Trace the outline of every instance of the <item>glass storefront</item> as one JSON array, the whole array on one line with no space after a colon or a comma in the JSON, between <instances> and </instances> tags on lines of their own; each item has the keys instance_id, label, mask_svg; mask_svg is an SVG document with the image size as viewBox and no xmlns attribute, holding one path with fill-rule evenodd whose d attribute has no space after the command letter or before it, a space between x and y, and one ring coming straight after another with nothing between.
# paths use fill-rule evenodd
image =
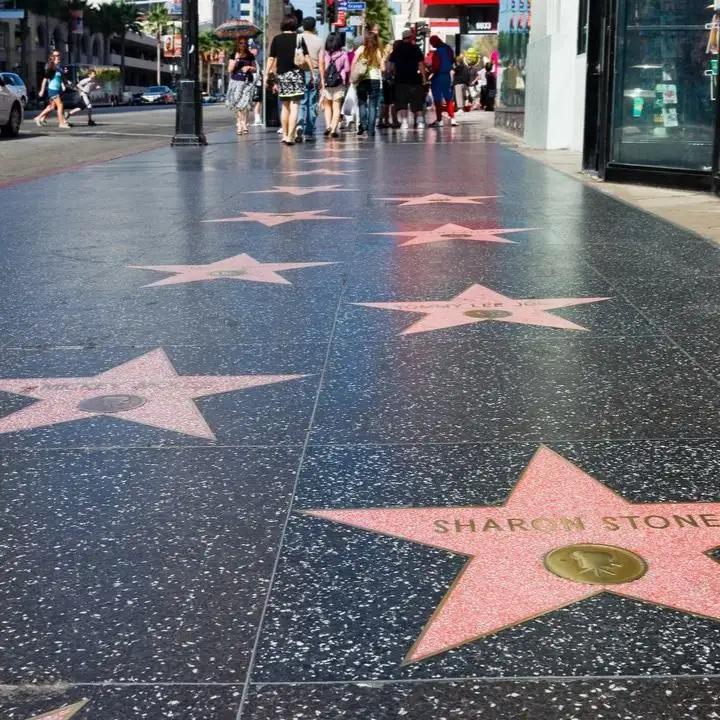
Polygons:
<instances>
[{"instance_id":1,"label":"glass storefront","mask_svg":"<svg viewBox=\"0 0 720 720\"><path fill-rule=\"evenodd\" d=\"M719 16L714 14L713 3L706 0L620 0L618 17L611 162L629 165L709 172L712 164L715 115L713 99L716 87Z\"/></svg>"}]
</instances>

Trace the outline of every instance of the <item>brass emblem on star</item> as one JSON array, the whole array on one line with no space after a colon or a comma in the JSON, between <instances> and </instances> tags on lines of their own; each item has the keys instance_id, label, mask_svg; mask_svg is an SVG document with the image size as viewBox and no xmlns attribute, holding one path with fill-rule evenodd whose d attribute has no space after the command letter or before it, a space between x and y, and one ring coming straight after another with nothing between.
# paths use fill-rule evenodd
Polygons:
<instances>
[{"instance_id":1,"label":"brass emblem on star","mask_svg":"<svg viewBox=\"0 0 720 720\"><path fill-rule=\"evenodd\" d=\"M553 550L544 557L544 564L548 570L559 577L579 583L601 585L620 584L635 581L647 572L647 564L640 556L624 548L599 544L573 544Z\"/></svg>"},{"instance_id":2,"label":"brass emblem on star","mask_svg":"<svg viewBox=\"0 0 720 720\"><path fill-rule=\"evenodd\" d=\"M143 406L147 401L141 396L125 394L116 394L114 395L106 395L89 398L78 403L77 408L82 411L93 413L111 414L133 410Z\"/></svg>"},{"instance_id":3,"label":"brass emblem on star","mask_svg":"<svg viewBox=\"0 0 720 720\"><path fill-rule=\"evenodd\" d=\"M490 320L495 319L500 319L510 317L513 313L508 311L495 309L474 309L476 310L471 310L464 313L466 316L477 319L486 319Z\"/></svg>"}]
</instances>

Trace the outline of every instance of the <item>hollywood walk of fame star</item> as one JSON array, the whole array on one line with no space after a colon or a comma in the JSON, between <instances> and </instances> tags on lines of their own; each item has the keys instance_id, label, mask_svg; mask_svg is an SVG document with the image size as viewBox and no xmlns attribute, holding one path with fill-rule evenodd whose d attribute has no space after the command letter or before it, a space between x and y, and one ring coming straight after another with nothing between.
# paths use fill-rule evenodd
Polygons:
<instances>
[{"instance_id":1,"label":"hollywood walk of fame star","mask_svg":"<svg viewBox=\"0 0 720 720\"><path fill-rule=\"evenodd\" d=\"M348 217L330 216L322 215L330 210L314 210L310 211L303 211L283 213L247 212L243 212L241 216L202 221L208 223L233 222L258 222L268 227L272 227L291 222L298 221L346 220L352 219Z\"/></svg>"},{"instance_id":2,"label":"hollywood walk of fame star","mask_svg":"<svg viewBox=\"0 0 720 720\"><path fill-rule=\"evenodd\" d=\"M454 196L437 193L432 193L424 196L394 197L379 198L382 200L391 201L399 201L398 207L440 204L482 205L484 200L496 198L500 196Z\"/></svg>"},{"instance_id":3,"label":"hollywood walk of fame star","mask_svg":"<svg viewBox=\"0 0 720 720\"><path fill-rule=\"evenodd\" d=\"M475 229L452 223L448 223L431 230L399 231L395 232L391 231L371 233L373 235L389 235L409 238L399 246L404 247L423 244L442 242L453 240L466 240L479 242L502 243L512 243L515 242L502 236L506 234L535 230L537 228L487 228Z\"/></svg>"},{"instance_id":4,"label":"hollywood walk of fame star","mask_svg":"<svg viewBox=\"0 0 720 720\"><path fill-rule=\"evenodd\" d=\"M214 440L215 436L195 404L194 399L302 378L305 375L238 375L222 376L200 375L178 375L162 347L90 377L26 378L0 379L0 391L33 398L39 401L0 418L0 434L48 426L103 415L206 439Z\"/></svg>"},{"instance_id":5,"label":"hollywood walk of fame star","mask_svg":"<svg viewBox=\"0 0 720 720\"><path fill-rule=\"evenodd\" d=\"M541 446L522 475L503 506L419 508L386 508L305 511L313 516L468 556L468 561L406 656L405 662L416 662L605 592L720 621L720 567L707 553L720 545L720 503L630 503L550 449ZM570 579L550 569L549 557L565 550ZM637 558L640 571L626 579L618 572L628 556Z\"/></svg>"},{"instance_id":6,"label":"hollywood walk of fame star","mask_svg":"<svg viewBox=\"0 0 720 720\"><path fill-rule=\"evenodd\" d=\"M251 194L280 194L282 193L300 197L316 193L345 192L354 191L356 188L344 188L339 185L321 185L312 187L294 186L275 185L272 189L250 191Z\"/></svg>"},{"instance_id":7,"label":"hollywood walk of fame star","mask_svg":"<svg viewBox=\"0 0 720 720\"><path fill-rule=\"evenodd\" d=\"M283 284L290 285L290 281L278 274L283 271L335 264L330 262L282 263L261 263L247 254L240 254L217 262L201 265L169 265L147 266L129 266L130 268L175 273L171 276L142 287L153 287L195 282L227 279L263 283Z\"/></svg>"},{"instance_id":8,"label":"hollywood walk of fame star","mask_svg":"<svg viewBox=\"0 0 720 720\"><path fill-rule=\"evenodd\" d=\"M71 705L58 708L32 717L28 720L68 720L79 712L90 700L84 699Z\"/></svg>"},{"instance_id":9,"label":"hollywood walk of fame star","mask_svg":"<svg viewBox=\"0 0 720 720\"><path fill-rule=\"evenodd\" d=\"M279 173L293 177L302 177L312 175L337 176L344 176L358 171L349 169L343 170L332 170L323 168L319 169L296 171L278 171Z\"/></svg>"},{"instance_id":10,"label":"hollywood walk of fame star","mask_svg":"<svg viewBox=\"0 0 720 720\"><path fill-rule=\"evenodd\" d=\"M365 159L360 157L347 157L341 156L337 157L333 156L327 156L327 157L312 159L304 159L300 161L312 164L327 163L343 163L341 162L350 163Z\"/></svg>"},{"instance_id":11,"label":"hollywood walk of fame star","mask_svg":"<svg viewBox=\"0 0 720 720\"><path fill-rule=\"evenodd\" d=\"M537 299L516 299L505 296L479 284L475 284L448 301L376 302L352 303L358 305L382 309L424 314L424 317L400 333L406 335L443 329L482 322L497 321L518 324L542 326L570 330L586 331L587 329L561 317L551 314L549 310L609 300L605 297Z\"/></svg>"}]
</instances>

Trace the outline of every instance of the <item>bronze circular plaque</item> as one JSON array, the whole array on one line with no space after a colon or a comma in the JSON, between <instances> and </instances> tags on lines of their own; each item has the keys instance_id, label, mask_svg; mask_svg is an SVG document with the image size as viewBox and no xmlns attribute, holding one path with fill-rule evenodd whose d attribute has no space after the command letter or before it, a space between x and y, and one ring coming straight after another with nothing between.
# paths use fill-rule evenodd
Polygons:
<instances>
[{"instance_id":1,"label":"bronze circular plaque","mask_svg":"<svg viewBox=\"0 0 720 720\"><path fill-rule=\"evenodd\" d=\"M464 313L466 316L477 319L486 319L490 320L495 319L500 319L512 316L512 313L508 311L496 309L474 309L476 310L471 310Z\"/></svg>"},{"instance_id":2,"label":"bronze circular plaque","mask_svg":"<svg viewBox=\"0 0 720 720\"><path fill-rule=\"evenodd\" d=\"M140 396L124 394L115 394L113 395L105 395L89 398L80 402L77 406L79 410L92 413L105 413L110 414L133 410L140 407L146 403L146 399Z\"/></svg>"},{"instance_id":3,"label":"bronze circular plaque","mask_svg":"<svg viewBox=\"0 0 720 720\"><path fill-rule=\"evenodd\" d=\"M552 573L565 579L580 583L606 585L627 583L638 579L646 573L648 568L646 562L639 556L633 552L623 548L599 544L573 544L553 550L544 557L544 565Z\"/></svg>"},{"instance_id":4,"label":"bronze circular plaque","mask_svg":"<svg viewBox=\"0 0 720 720\"><path fill-rule=\"evenodd\" d=\"M237 277L245 275L247 271L243 269L239 269L235 270L226 270L214 271L209 273L210 277L215 277L219 278L226 277Z\"/></svg>"}]
</instances>

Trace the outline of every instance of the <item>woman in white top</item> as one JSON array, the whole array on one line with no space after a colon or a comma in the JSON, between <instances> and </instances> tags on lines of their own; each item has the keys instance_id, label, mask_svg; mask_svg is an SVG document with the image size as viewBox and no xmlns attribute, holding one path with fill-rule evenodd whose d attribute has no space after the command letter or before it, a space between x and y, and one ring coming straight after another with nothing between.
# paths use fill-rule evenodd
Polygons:
<instances>
[{"instance_id":1,"label":"woman in white top","mask_svg":"<svg viewBox=\"0 0 720 720\"><path fill-rule=\"evenodd\" d=\"M377 34L372 32L365 35L362 47L357 51L353 60L353 69L350 74L356 82L357 93L360 106L360 125L358 129L358 136L362 136L366 132L372 138L375 134L376 122L381 98L383 59L381 43Z\"/></svg>"}]
</instances>

